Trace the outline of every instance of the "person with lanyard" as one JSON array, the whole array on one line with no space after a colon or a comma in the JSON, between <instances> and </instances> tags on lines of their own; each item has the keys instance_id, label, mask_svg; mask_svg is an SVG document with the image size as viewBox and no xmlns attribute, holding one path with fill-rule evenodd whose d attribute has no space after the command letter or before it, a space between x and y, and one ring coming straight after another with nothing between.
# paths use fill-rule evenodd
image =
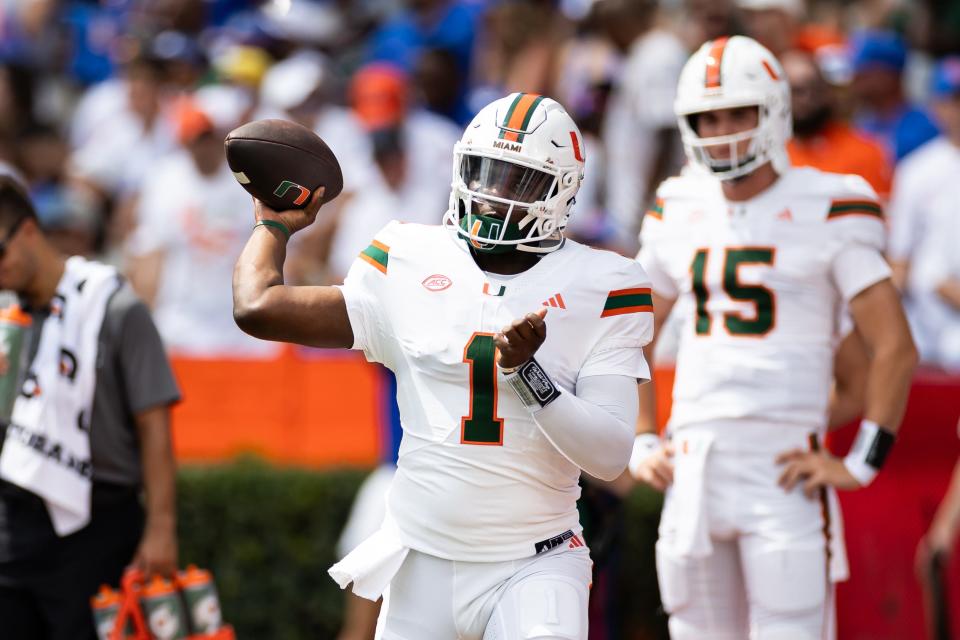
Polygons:
<instances>
[{"instance_id":1,"label":"person with lanyard","mask_svg":"<svg viewBox=\"0 0 960 640\"><path fill-rule=\"evenodd\" d=\"M9 417L0 428L0 554L0 623L4 640L95 640L97 636L89 601L102 583L117 585L125 568L132 565L150 574L172 575L177 566L175 471L169 424L170 409L180 396L157 331L148 310L114 268L79 256L64 256L47 240L25 191L11 178L0 176L0 288L15 292L32 320L22 386ZM0 370L14 376L17 363L0 358Z\"/></svg>"}]
</instances>

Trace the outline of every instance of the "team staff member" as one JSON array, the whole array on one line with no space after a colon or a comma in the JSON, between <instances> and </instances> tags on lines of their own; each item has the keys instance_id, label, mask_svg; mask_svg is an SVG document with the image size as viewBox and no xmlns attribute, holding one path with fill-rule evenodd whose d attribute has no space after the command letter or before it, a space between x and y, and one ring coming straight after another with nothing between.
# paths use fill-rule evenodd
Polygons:
<instances>
[{"instance_id":1,"label":"team staff member","mask_svg":"<svg viewBox=\"0 0 960 640\"><path fill-rule=\"evenodd\" d=\"M59 253L44 235L28 197L12 179L0 177L0 288L15 291L33 320L25 380L4 435L0 459L0 626L4 640L94 640L96 636L89 600L101 583L117 584L125 567L132 563L148 573L170 574L176 566L174 463L169 428L169 409L180 397L158 333L147 309L112 267Z\"/></svg>"}]
</instances>

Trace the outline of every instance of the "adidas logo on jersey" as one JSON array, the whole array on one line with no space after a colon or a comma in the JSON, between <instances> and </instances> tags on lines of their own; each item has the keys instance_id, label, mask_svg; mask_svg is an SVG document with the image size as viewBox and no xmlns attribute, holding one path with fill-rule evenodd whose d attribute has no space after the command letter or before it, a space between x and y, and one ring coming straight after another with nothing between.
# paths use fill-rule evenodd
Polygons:
<instances>
[{"instance_id":1,"label":"adidas logo on jersey","mask_svg":"<svg viewBox=\"0 0 960 640\"><path fill-rule=\"evenodd\" d=\"M543 307L552 307L562 309L566 309L566 307L561 294L557 293L546 301L541 303Z\"/></svg>"},{"instance_id":2,"label":"adidas logo on jersey","mask_svg":"<svg viewBox=\"0 0 960 640\"><path fill-rule=\"evenodd\" d=\"M787 221L793 222L793 217L791 212L789 209L785 209L776 216L776 220Z\"/></svg>"}]
</instances>

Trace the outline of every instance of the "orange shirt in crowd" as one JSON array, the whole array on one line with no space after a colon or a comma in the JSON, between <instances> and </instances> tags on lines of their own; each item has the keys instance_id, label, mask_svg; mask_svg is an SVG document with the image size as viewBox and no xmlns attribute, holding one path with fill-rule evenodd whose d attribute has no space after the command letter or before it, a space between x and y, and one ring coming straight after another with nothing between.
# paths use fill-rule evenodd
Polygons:
<instances>
[{"instance_id":1,"label":"orange shirt in crowd","mask_svg":"<svg viewBox=\"0 0 960 640\"><path fill-rule=\"evenodd\" d=\"M892 176L892 165L880 144L872 140L843 123L835 122L827 125L821 133L812 138L805 139L793 138L788 145L788 152L792 164L796 166L809 166L828 172L855 174L863 177L883 199L889 198Z\"/></svg>"}]
</instances>

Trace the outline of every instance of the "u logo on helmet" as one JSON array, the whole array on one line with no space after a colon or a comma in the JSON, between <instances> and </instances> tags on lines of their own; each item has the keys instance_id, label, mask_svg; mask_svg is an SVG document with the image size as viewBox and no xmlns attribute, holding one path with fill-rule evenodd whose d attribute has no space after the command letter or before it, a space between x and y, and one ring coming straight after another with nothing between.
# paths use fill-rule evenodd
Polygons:
<instances>
[{"instance_id":1,"label":"u logo on helmet","mask_svg":"<svg viewBox=\"0 0 960 640\"><path fill-rule=\"evenodd\" d=\"M281 198L285 196L290 189L298 189L300 193L294 200L292 204L300 205L306 202L310 195L310 191L304 187L289 180L283 180L274 192L274 195Z\"/></svg>"},{"instance_id":2,"label":"u logo on helmet","mask_svg":"<svg viewBox=\"0 0 960 640\"><path fill-rule=\"evenodd\" d=\"M575 131L570 131L570 136L573 149L576 160L582 163L586 161L585 160L582 154L577 134Z\"/></svg>"}]
</instances>

